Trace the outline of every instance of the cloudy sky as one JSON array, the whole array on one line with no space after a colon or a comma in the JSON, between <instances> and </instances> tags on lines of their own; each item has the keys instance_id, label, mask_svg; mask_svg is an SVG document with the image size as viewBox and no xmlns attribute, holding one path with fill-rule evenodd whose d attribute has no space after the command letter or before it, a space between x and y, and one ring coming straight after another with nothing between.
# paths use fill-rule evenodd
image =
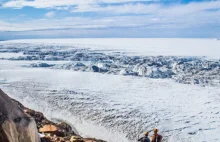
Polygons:
<instances>
[{"instance_id":1,"label":"cloudy sky","mask_svg":"<svg viewBox=\"0 0 220 142\"><path fill-rule=\"evenodd\" d=\"M220 0L0 0L0 39L27 38L58 38L81 37L159 37L197 37L220 38Z\"/></svg>"}]
</instances>

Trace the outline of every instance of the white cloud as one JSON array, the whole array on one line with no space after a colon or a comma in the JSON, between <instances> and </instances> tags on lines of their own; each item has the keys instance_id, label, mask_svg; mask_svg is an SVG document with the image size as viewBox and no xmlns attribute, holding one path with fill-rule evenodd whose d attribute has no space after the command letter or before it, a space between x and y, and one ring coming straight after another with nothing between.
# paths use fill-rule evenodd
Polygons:
<instances>
[{"instance_id":1,"label":"white cloud","mask_svg":"<svg viewBox=\"0 0 220 142\"><path fill-rule=\"evenodd\" d=\"M17 3L21 2L17 8L28 4L37 7L41 7L48 8L67 5L72 4L78 4L73 8L67 8L73 12L95 12L104 13L105 17L100 18L96 18L96 16L89 18L77 17L73 17L58 19L38 19L26 21L20 24L13 24L1 21L0 22L0 31L19 31L34 30L57 29L66 29L71 28L84 29L107 28L124 27L137 28L142 27L154 29L167 28L182 28L206 26L209 27L216 26L220 26L220 10L215 10L220 8L220 1L211 1L192 3L182 5L172 5L148 4L142 4L138 3L134 4L121 4L102 7L96 2L103 2L107 1L110 3L116 2L116 0L74 0L58 0L54 1L50 0L44 0L26 1L16 0L18 1L11 1ZM128 13L139 14L144 14L139 16L116 16L119 14L130 14ZM54 10L45 14L46 17L53 17L55 14ZM121 0L120 2L130 1L128 0ZM7 3L4 5L7 6Z\"/></svg>"},{"instance_id":2,"label":"white cloud","mask_svg":"<svg viewBox=\"0 0 220 142\"><path fill-rule=\"evenodd\" d=\"M14 0L7 2L3 4L3 7L17 8L21 8L27 6L38 8L55 8L71 6L78 6L89 5L103 3L118 3L133 2L137 2L154 1L158 1L156 0L32 0L34 1L26 0Z\"/></svg>"},{"instance_id":3,"label":"white cloud","mask_svg":"<svg viewBox=\"0 0 220 142\"><path fill-rule=\"evenodd\" d=\"M134 3L125 4L123 3L130 2L138 2L153 1L157 1L159 2L161 0L31 0L33 1L27 0L13 0L3 4L2 7L13 8L21 8L27 6L38 8L42 8L70 10L73 12L96 12L121 13L126 13L145 14L152 13L153 15L156 11L156 13L171 14L175 15L179 14L180 15L211 9L216 9L220 8L220 0L214 1L194 2L187 4L172 5L168 6L159 4L144 4L138 3L134 4ZM119 5L100 6L101 3L105 3L109 4L114 3L119 3Z\"/></svg>"},{"instance_id":4,"label":"white cloud","mask_svg":"<svg viewBox=\"0 0 220 142\"><path fill-rule=\"evenodd\" d=\"M49 18L54 17L55 16L55 12L53 11L49 12L44 15Z\"/></svg>"},{"instance_id":5,"label":"white cloud","mask_svg":"<svg viewBox=\"0 0 220 142\"><path fill-rule=\"evenodd\" d=\"M211 2L206 1L206 2L195 3L191 3L183 5L167 5L169 6L158 4L143 4L139 3L135 4L124 4L120 5L108 6L102 7L96 4L90 5L80 5L76 7L71 11L74 12L103 12L119 14L159 14L168 15L166 14L173 15L185 15L190 13L194 13L206 10L213 9L220 9L220 1L209 1Z\"/></svg>"},{"instance_id":6,"label":"white cloud","mask_svg":"<svg viewBox=\"0 0 220 142\"><path fill-rule=\"evenodd\" d=\"M155 13L161 9L162 7L161 5L155 4L145 5L147 4L143 4L137 3L139 4L127 4L115 6L110 6L102 7L98 5L87 5L75 7L71 12L75 13L76 12L103 12L117 14L150 14L148 13L152 14Z\"/></svg>"},{"instance_id":7,"label":"white cloud","mask_svg":"<svg viewBox=\"0 0 220 142\"><path fill-rule=\"evenodd\" d=\"M37 19L29 21L24 22L19 24L12 24L5 22L0 22L0 31L18 31L37 30L41 30L64 29L97 29L110 28L108 29L115 28L139 28L160 29L167 28L171 29L180 28L178 29L187 28L195 28L203 26L210 27L220 25L220 19L216 17L220 17L220 9L219 11L211 12L203 11L199 13L188 15L190 16L181 16L175 17L168 15L152 15L130 16L117 16L98 18L90 17L92 18L75 17L71 17L59 19Z\"/></svg>"},{"instance_id":8,"label":"white cloud","mask_svg":"<svg viewBox=\"0 0 220 142\"><path fill-rule=\"evenodd\" d=\"M8 23L0 20L0 31L17 31L17 27L13 24Z\"/></svg>"},{"instance_id":9,"label":"white cloud","mask_svg":"<svg viewBox=\"0 0 220 142\"><path fill-rule=\"evenodd\" d=\"M0 22L0 31L18 31L37 30L43 30L62 29L90 29L105 28L124 27L136 27L143 26L147 23L150 23L154 21L152 19L152 21L148 18L147 17L127 16L119 17L118 16L114 17L98 18L89 18L75 17L71 17L60 19L36 19L31 21L27 21L20 24L12 24L5 22Z\"/></svg>"},{"instance_id":10,"label":"white cloud","mask_svg":"<svg viewBox=\"0 0 220 142\"><path fill-rule=\"evenodd\" d=\"M220 9L220 1L208 1L204 2L195 2L184 5L182 5L170 6L160 10L161 15L162 14L177 15L183 15L192 14L198 12L200 12L212 9Z\"/></svg>"}]
</instances>

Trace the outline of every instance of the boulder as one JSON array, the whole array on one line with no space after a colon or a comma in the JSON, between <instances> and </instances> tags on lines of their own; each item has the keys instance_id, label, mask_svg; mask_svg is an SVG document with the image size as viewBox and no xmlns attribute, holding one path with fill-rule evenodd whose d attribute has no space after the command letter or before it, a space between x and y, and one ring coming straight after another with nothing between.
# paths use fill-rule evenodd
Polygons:
<instances>
[{"instance_id":1,"label":"boulder","mask_svg":"<svg viewBox=\"0 0 220 142\"><path fill-rule=\"evenodd\" d=\"M84 142L84 140L82 140L82 138L78 136L72 136L70 140L70 142Z\"/></svg>"},{"instance_id":2,"label":"boulder","mask_svg":"<svg viewBox=\"0 0 220 142\"><path fill-rule=\"evenodd\" d=\"M44 133L51 133L59 130L58 129L55 125L47 124L49 125L44 125L43 127L39 129L39 132Z\"/></svg>"},{"instance_id":3,"label":"boulder","mask_svg":"<svg viewBox=\"0 0 220 142\"><path fill-rule=\"evenodd\" d=\"M39 130L40 133L49 133L53 135L55 135L61 137L66 137L64 136L69 135L64 131L66 130L62 129L55 125L50 124L46 124L48 125L45 125L41 128Z\"/></svg>"},{"instance_id":4,"label":"boulder","mask_svg":"<svg viewBox=\"0 0 220 142\"><path fill-rule=\"evenodd\" d=\"M95 72L99 72L100 70L97 66L93 65L89 68L89 71Z\"/></svg>"},{"instance_id":5,"label":"boulder","mask_svg":"<svg viewBox=\"0 0 220 142\"><path fill-rule=\"evenodd\" d=\"M14 102L13 103L12 99L8 96L0 89L0 105L1 103L0 112L0 142L40 142L40 139L38 135L38 131L34 119L25 114L21 108Z\"/></svg>"},{"instance_id":6,"label":"boulder","mask_svg":"<svg viewBox=\"0 0 220 142\"><path fill-rule=\"evenodd\" d=\"M72 134L76 134L75 133L72 129L72 127L68 124L64 122L63 122L56 124L59 129L62 129L63 133L64 131L66 135Z\"/></svg>"}]
</instances>

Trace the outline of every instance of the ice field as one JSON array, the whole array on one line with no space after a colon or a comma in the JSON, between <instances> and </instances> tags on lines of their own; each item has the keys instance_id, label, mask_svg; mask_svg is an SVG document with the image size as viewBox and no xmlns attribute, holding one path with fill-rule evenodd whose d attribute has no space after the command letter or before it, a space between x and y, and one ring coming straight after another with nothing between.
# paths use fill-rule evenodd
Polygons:
<instances>
[{"instance_id":1,"label":"ice field","mask_svg":"<svg viewBox=\"0 0 220 142\"><path fill-rule=\"evenodd\" d=\"M65 120L75 127L78 132L84 136L94 137L114 142L135 142L139 135L146 131L150 131L157 126L165 141L172 142L216 142L220 141L220 59L220 41L212 39L71 39L39 40L26 40L4 41L0 42L0 88L29 107L41 111L49 118Z\"/></svg>"}]
</instances>

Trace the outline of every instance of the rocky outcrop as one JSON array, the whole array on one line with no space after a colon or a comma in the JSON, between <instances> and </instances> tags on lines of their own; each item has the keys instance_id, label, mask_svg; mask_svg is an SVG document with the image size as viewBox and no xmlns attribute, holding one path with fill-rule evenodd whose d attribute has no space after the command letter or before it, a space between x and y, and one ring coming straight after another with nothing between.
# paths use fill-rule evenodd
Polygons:
<instances>
[{"instance_id":1,"label":"rocky outcrop","mask_svg":"<svg viewBox=\"0 0 220 142\"><path fill-rule=\"evenodd\" d=\"M79 135L77 134L73 131L71 126L65 122L63 122L55 123L47 119L43 114L43 113L35 111L24 106L19 102L13 99L8 96L1 90L0 91L0 105L1 103L0 112L0 142L105 142L105 141L92 138L83 138ZM40 136L41 138L38 137Z\"/></svg>"},{"instance_id":2,"label":"rocky outcrop","mask_svg":"<svg viewBox=\"0 0 220 142\"><path fill-rule=\"evenodd\" d=\"M0 88L0 105L1 103L0 112L0 142L40 142L40 140L38 135L38 131L34 119L29 116L25 114L21 108L17 107L17 104L12 101L10 97L8 97Z\"/></svg>"}]
</instances>

